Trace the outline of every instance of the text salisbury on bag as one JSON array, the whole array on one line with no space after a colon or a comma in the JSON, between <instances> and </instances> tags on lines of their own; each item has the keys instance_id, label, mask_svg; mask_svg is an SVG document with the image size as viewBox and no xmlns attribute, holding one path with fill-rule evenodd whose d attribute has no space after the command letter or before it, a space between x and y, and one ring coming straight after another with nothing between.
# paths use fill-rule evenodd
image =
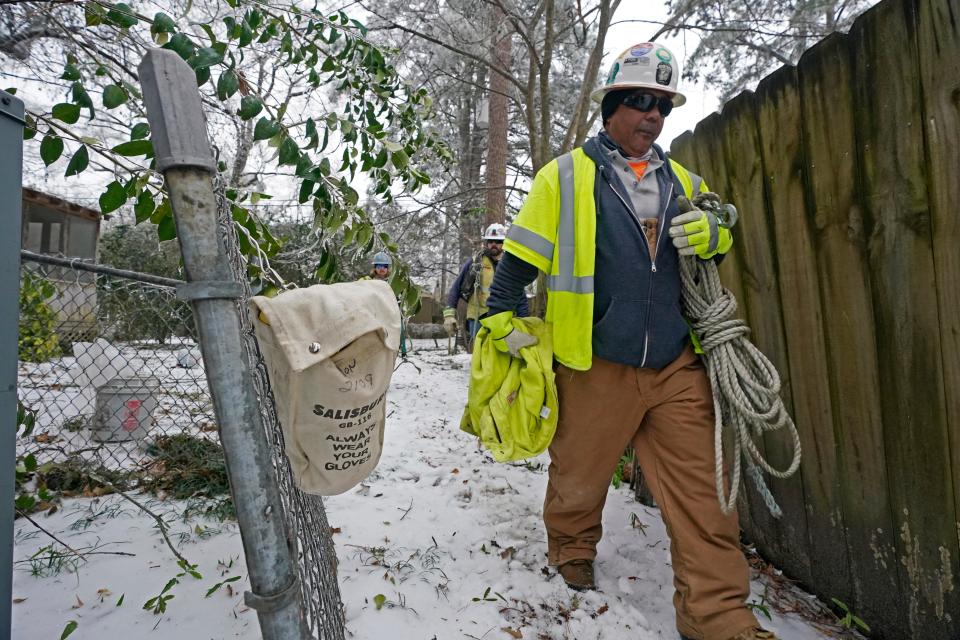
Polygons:
<instances>
[{"instance_id":1,"label":"text salisbury on bag","mask_svg":"<svg viewBox=\"0 0 960 640\"><path fill-rule=\"evenodd\" d=\"M266 363L285 440L285 451L300 489L311 494L332 495L347 491L367 477L375 468L381 454L386 412L386 395L400 342L400 311L390 286L383 281L368 280L357 282L315 286L287 291L274 298L255 296L250 301L256 336Z\"/></svg>"}]
</instances>

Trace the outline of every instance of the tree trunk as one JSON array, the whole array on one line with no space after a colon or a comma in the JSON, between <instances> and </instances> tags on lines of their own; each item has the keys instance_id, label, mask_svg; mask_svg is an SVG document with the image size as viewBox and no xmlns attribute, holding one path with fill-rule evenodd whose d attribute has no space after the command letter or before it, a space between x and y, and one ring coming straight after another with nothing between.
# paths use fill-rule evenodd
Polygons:
<instances>
[{"instance_id":1,"label":"tree trunk","mask_svg":"<svg viewBox=\"0 0 960 640\"><path fill-rule=\"evenodd\" d=\"M486 67L471 62L467 64L463 76L473 80L473 88L465 92L460 104L459 115L459 135L463 158L459 165L460 192L466 194L460 201L460 210L457 216L457 227L459 242L459 256L458 265L474 254L478 235L479 227L483 220L480 213L483 201L478 192L482 159L482 145L484 141L485 130L478 125L477 118L483 98L483 87L486 82Z\"/></svg>"},{"instance_id":2,"label":"tree trunk","mask_svg":"<svg viewBox=\"0 0 960 640\"><path fill-rule=\"evenodd\" d=\"M506 169L508 150L508 101L509 81L501 74L491 71L489 86L489 124L486 167L485 225L505 222L506 190ZM493 64L504 70L511 69L512 40L513 32L508 28L505 14L497 4L492 4L491 8L492 14L492 24L499 27L495 34Z\"/></svg>"}]
</instances>

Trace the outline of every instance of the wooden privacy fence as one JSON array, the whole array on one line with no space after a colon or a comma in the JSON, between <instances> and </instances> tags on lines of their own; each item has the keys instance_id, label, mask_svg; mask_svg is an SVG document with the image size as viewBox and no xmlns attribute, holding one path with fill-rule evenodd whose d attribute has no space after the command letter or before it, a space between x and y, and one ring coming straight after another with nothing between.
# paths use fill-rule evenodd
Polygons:
<instances>
[{"instance_id":1,"label":"wooden privacy fence","mask_svg":"<svg viewBox=\"0 0 960 640\"><path fill-rule=\"evenodd\" d=\"M707 184L741 209L735 248L721 267L724 283L735 293L754 340L782 372L786 400L803 438L804 458L799 477L771 483L785 516L775 521L752 490L740 507L742 526L764 555L823 598L839 598L872 626L876 638L960 639L960 194L960 0L885 0L860 17L848 35L834 34L807 52L796 67L784 67L763 80L755 93L743 93L672 144L675 158L705 176ZM763 444L772 461L788 463L788 440L770 436Z\"/></svg>"}]
</instances>

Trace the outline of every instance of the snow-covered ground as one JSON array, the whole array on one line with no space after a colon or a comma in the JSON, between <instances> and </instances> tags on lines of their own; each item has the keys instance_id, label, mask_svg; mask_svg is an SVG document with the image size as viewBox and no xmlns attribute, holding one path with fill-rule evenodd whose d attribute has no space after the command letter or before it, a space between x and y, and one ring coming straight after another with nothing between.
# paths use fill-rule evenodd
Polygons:
<instances>
[{"instance_id":1,"label":"snow-covered ground","mask_svg":"<svg viewBox=\"0 0 960 640\"><path fill-rule=\"evenodd\" d=\"M425 339L411 360L396 372L390 392L384 452L376 472L361 485L326 502L339 562L339 577L349 636L362 639L441 640L460 638L561 640L676 638L672 605L671 571L665 531L657 512L635 502L628 487L610 490L604 517L605 534L597 556L598 592L574 593L546 565L545 543L540 514L548 462L546 456L525 463L497 464L458 428L466 393L469 361L465 353L451 357ZM180 518L185 505L138 496L153 512L168 514L173 542L201 576L184 575L151 518L118 495L94 499L69 499L56 514L33 516L41 526L78 551L87 551L86 561L76 561L49 576L49 562L28 559L53 541L23 518L16 522L14 638L58 638L69 620L78 624L71 638L168 638L172 639L259 638L256 614L243 605L242 593L248 586L237 525ZM783 617L768 605L773 621L762 620L785 640L802 640L834 636L797 616ZM176 576L163 614L143 609ZM755 580L753 602L760 603L766 587Z\"/></svg>"}]
</instances>

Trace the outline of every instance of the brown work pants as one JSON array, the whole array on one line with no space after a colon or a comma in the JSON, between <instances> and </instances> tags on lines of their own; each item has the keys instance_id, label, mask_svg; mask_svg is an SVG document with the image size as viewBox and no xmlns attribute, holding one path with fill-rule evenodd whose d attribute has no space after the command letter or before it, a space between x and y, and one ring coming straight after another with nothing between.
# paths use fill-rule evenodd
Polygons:
<instances>
[{"instance_id":1,"label":"brown work pants","mask_svg":"<svg viewBox=\"0 0 960 640\"><path fill-rule=\"evenodd\" d=\"M582 373L558 364L556 377L560 403L559 425L549 451L551 459L544 511L550 565L560 565L575 559L594 559L602 531L601 516L611 478L625 447L632 443L665 523L670 541L675 590L674 601L679 632L695 640L724 640L759 624L744 603L749 594L748 564L739 547L739 530L736 514L722 515L715 489L714 416L710 384L701 360L689 346L677 359L662 370L641 369L594 358L591 369Z\"/></svg>"}]
</instances>

